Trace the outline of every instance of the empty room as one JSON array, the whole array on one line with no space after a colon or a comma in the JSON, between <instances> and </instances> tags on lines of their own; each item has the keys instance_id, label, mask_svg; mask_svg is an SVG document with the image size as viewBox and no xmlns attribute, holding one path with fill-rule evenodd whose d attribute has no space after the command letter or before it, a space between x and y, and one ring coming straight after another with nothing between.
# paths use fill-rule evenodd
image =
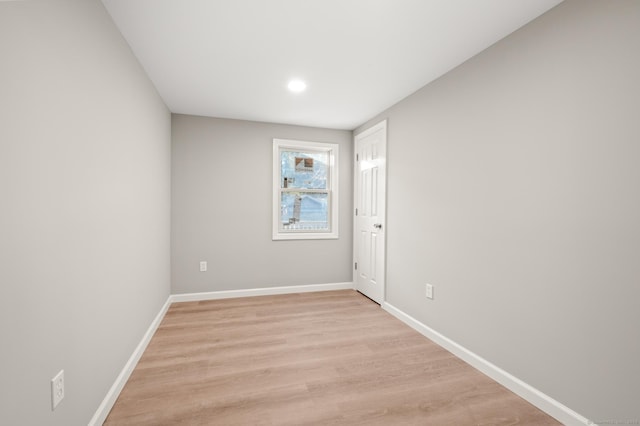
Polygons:
<instances>
[{"instance_id":1,"label":"empty room","mask_svg":"<svg viewBox=\"0 0 640 426\"><path fill-rule=\"evenodd\" d=\"M138 425L640 425L640 0L1 0L0 5L0 290L0 424L13 426Z\"/></svg>"}]
</instances>

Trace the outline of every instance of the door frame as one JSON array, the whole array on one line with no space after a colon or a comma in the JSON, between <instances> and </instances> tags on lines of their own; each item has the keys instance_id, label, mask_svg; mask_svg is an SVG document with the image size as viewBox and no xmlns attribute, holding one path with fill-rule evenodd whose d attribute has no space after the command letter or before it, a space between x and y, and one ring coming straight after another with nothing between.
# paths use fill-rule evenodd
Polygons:
<instances>
[{"instance_id":1,"label":"door frame","mask_svg":"<svg viewBox=\"0 0 640 426\"><path fill-rule=\"evenodd\" d=\"M387 183L388 165L387 153L388 133L387 118L360 132L353 135L353 208L352 212L353 226L353 238L352 243L353 247L352 262L352 269L353 289L357 291L357 276L358 272L355 267L357 257L358 239L358 230L356 224L356 211L358 204L358 187L359 183L357 151L357 139L363 138L381 130L384 138L385 159L384 194L384 223L382 223L385 235L383 247L383 282L381 306L386 302L387 272L387 229L387 192L388 187Z\"/></svg>"}]
</instances>

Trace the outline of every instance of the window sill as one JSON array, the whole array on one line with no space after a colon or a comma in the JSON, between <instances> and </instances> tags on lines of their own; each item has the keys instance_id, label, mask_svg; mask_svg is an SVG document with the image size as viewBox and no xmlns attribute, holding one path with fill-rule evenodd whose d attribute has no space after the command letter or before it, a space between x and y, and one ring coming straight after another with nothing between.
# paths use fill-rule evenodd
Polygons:
<instances>
[{"instance_id":1,"label":"window sill","mask_svg":"<svg viewBox=\"0 0 640 426\"><path fill-rule=\"evenodd\" d=\"M292 233L278 233L272 235L272 240L310 240L333 239L338 239L339 237L337 233L313 233L309 232L301 233Z\"/></svg>"}]
</instances>

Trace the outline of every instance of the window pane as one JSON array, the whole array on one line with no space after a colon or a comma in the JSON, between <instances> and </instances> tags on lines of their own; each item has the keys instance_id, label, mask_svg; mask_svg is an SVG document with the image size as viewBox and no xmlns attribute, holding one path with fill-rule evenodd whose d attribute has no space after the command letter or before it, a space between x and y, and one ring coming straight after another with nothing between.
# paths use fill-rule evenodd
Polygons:
<instances>
[{"instance_id":1,"label":"window pane","mask_svg":"<svg viewBox=\"0 0 640 426\"><path fill-rule=\"evenodd\" d=\"M283 192L281 195L281 222L284 230L291 230L289 231L302 230L320 232L329 230L328 207L328 193L324 192L305 193L295 192Z\"/></svg>"},{"instance_id":2,"label":"window pane","mask_svg":"<svg viewBox=\"0 0 640 426\"><path fill-rule=\"evenodd\" d=\"M327 189L328 158L329 158L328 152L316 152L310 151L304 152L288 150L283 150L280 152L281 174L281 188L320 189Z\"/></svg>"}]
</instances>

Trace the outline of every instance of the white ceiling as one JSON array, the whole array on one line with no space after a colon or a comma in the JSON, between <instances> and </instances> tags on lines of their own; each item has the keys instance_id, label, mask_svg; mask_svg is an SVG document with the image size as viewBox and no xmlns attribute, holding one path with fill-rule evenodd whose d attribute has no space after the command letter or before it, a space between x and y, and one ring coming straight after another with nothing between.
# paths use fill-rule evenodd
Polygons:
<instances>
[{"instance_id":1,"label":"white ceiling","mask_svg":"<svg viewBox=\"0 0 640 426\"><path fill-rule=\"evenodd\" d=\"M562 0L102 0L115 22L171 111L176 113L292 124L351 130L558 4ZM287 82L293 78L303 79L309 85L305 92L296 95L287 90Z\"/></svg>"}]
</instances>

